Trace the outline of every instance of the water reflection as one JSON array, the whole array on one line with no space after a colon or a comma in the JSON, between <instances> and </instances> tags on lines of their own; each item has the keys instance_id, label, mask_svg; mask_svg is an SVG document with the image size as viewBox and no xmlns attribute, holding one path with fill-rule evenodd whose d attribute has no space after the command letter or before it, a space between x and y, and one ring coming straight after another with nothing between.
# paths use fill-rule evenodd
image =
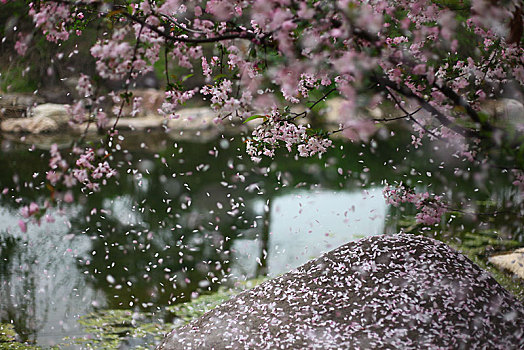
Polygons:
<instances>
[{"instance_id":1,"label":"water reflection","mask_svg":"<svg viewBox=\"0 0 524 350\"><path fill-rule=\"evenodd\" d=\"M320 252L350 240L348 226L355 233L365 229L342 222L320 223L313 229L331 233L321 239L311 234L300 240L315 223L301 220L297 202L306 208L305 217L322 221L332 215L342 215L354 205L359 208L360 194L348 193L346 187L354 187L354 182L341 180L331 168L322 167L323 159L303 161L284 156L275 162L257 166L241 156L243 144L239 139L220 140L205 144L174 142L157 135L165 140L136 148L126 146L133 151L112 160L121 167L118 182L108 184L103 191L86 197L75 193L80 202L76 206L65 205L65 217L58 216L55 224L30 225L26 235L22 235L17 227L19 203L13 198L20 197L41 203L45 198L45 191L35 191L33 187L42 185L38 177L31 182L32 174L45 174L47 154L12 147L0 156L0 163L9 165L0 175L0 186L17 189L7 196L0 196L3 243L1 253L6 264L2 264L2 296L0 303L1 322L14 322L21 337L48 346L58 342L65 336L82 335L77 323L78 317L97 309L129 308L154 311L171 304L189 300L194 294L213 290L233 279L244 279L258 274L281 273ZM243 242L260 244L255 255L249 256L249 247L238 246ZM370 216L359 209L344 220ZM288 246L283 234L272 235L278 231L283 233L297 244L294 250ZM291 233L281 226L283 222L294 225ZM367 233L379 232L382 224L374 225ZM301 258L286 258L286 251ZM383 202L376 209L383 215ZM318 192L304 190L310 186ZM288 214L298 217L287 220ZM312 250L304 250L311 245L316 247ZM302 190L288 191L296 186ZM347 191L334 193L335 189Z\"/></svg>"},{"instance_id":2,"label":"water reflection","mask_svg":"<svg viewBox=\"0 0 524 350\"><path fill-rule=\"evenodd\" d=\"M260 201L255 203L258 212L270 214L267 241L266 243L263 235L254 239L236 239L232 248L235 257L233 269L235 275L254 276L262 271L270 276L274 276L288 271L328 251L355 239L371 235L375 235L383 232L387 207L382 195L381 188L371 188L366 190L354 191L337 191L321 190L307 191L301 190L293 191L277 197L266 204Z\"/></svg>"},{"instance_id":3,"label":"water reflection","mask_svg":"<svg viewBox=\"0 0 524 350\"><path fill-rule=\"evenodd\" d=\"M27 235L21 234L17 226L19 208L23 205L17 198L43 203L45 191L34 191L40 186L47 167L47 154L10 144L0 154L0 188L15 189L0 198L0 322L13 322L18 333L24 338L44 345L58 343L65 336L82 334L77 322L78 317L97 309L137 309L157 312L164 306L188 300L197 293L212 291L231 280L248 278L260 274L274 275L287 271L324 252L359 237L397 229L389 220L389 229L385 228L387 208L380 192L382 180L424 184L431 181L433 191L489 199L491 192L478 194L472 182L441 170L438 163L427 162L422 156L408 161L392 146L403 142L398 140L380 140L380 154L374 149L340 142L322 159L297 159L282 153L272 162L254 164L243 156L244 145L240 137L200 143L171 140L167 134L145 135L125 134L127 154L116 154L112 161L119 166L120 178L104 187L103 191L85 197L76 191L77 204L64 206L65 215L52 224L30 225ZM399 177L392 169L408 174L415 161L420 173ZM491 182L489 190L494 192L508 184ZM510 229L522 230L516 221L505 220ZM436 174L430 180L426 174ZM499 182L502 177L491 177Z\"/></svg>"},{"instance_id":4,"label":"water reflection","mask_svg":"<svg viewBox=\"0 0 524 350\"><path fill-rule=\"evenodd\" d=\"M91 246L90 237L70 235L67 219L58 217L58 222L35 225L24 235L17 228L17 215L5 209L0 209L0 221L4 230L0 235L0 322L13 324L16 332L23 341L37 341L42 345L54 345L58 336L83 334L77 322L78 317L92 310L92 304L104 304L104 300L96 289L86 286L84 276L76 266L77 257L87 254Z\"/></svg>"}]
</instances>

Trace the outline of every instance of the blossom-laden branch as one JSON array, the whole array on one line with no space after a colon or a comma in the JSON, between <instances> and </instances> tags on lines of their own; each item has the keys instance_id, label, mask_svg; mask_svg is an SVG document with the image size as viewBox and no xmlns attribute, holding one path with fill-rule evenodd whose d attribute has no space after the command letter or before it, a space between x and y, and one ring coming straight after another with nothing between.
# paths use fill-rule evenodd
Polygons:
<instances>
[{"instance_id":1,"label":"blossom-laden branch","mask_svg":"<svg viewBox=\"0 0 524 350\"><path fill-rule=\"evenodd\" d=\"M509 81L522 88L524 84L524 50L522 46L521 7L514 1L496 5L488 0L475 0L457 10L429 0L320 1L242 0L178 0L126 2L43 0L30 4L29 14L48 40L55 42L71 40L71 33L83 34L78 28L93 23L106 28L90 50L96 62L96 74L102 79L125 80L124 95L114 92L109 95L121 108L112 112L119 118L125 104L133 104L136 111L141 103L129 95L129 81L152 71L163 50L167 87L161 113L167 118L177 118L178 107L196 96L205 96L219 116L217 122L234 116L247 120L259 115L266 121L254 129L251 140L247 142L247 152L258 161L263 156L273 156L276 148L281 146L302 156L320 155L329 148L330 142L326 137L343 130L347 136L368 140L376 130L375 121L360 118L358 111L366 107L376 107L388 99L404 113L399 119L409 122L420 137L454 140L458 138L473 141L472 150L465 146L460 155L474 162L480 152L489 153L493 145L499 145L501 136L510 137L482 111L482 103L489 98L496 98ZM314 100L309 111L333 94L343 99L339 118L340 130L320 133L298 123L299 117L306 117L310 111L291 113L291 106L305 103L313 96L323 96ZM73 114L78 121L96 121L102 128L110 111L105 111L101 102L105 98L88 91L73 106ZM170 80L169 66L190 72L188 80ZM409 100L429 113L415 117L404 107ZM19 35L17 50L22 54L27 47L30 36ZM82 76L81 81L86 86L89 79ZM415 147L420 144L419 138L414 136ZM499 28L509 28L509 35Z\"/></svg>"},{"instance_id":2,"label":"blossom-laden branch","mask_svg":"<svg viewBox=\"0 0 524 350\"><path fill-rule=\"evenodd\" d=\"M448 209L442 200L442 196L432 195L428 192L416 193L413 189L401 184L394 187L389 185L384 188L383 193L387 203L395 207L399 207L402 203L413 203L419 211L415 218L417 223L423 224L429 226L437 224L442 221L442 217L448 210Z\"/></svg>"}]
</instances>

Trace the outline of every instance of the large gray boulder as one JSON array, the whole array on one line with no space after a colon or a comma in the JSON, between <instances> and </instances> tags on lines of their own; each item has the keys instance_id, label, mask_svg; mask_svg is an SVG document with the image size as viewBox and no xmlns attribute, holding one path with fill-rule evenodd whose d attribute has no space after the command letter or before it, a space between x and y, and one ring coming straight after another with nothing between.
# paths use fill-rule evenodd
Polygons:
<instances>
[{"instance_id":1,"label":"large gray boulder","mask_svg":"<svg viewBox=\"0 0 524 350\"><path fill-rule=\"evenodd\" d=\"M441 242L420 236L406 235L370 237L346 244L292 271L240 294L188 324L169 333L158 349L404 349L524 349L524 307L518 300L498 284L491 276L462 255Z\"/></svg>"}]
</instances>

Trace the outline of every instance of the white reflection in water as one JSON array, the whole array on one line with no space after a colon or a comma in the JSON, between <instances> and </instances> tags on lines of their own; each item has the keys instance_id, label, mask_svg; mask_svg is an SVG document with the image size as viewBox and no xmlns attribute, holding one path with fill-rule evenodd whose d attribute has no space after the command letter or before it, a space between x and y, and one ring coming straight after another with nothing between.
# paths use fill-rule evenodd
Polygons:
<instances>
[{"instance_id":1,"label":"white reflection in water","mask_svg":"<svg viewBox=\"0 0 524 350\"><path fill-rule=\"evenodd\" d=\"M64 336L76 336L84 334L77 321L78 317L93 310L93 302L103 304L104 297L85 284L85 277L76 265L77 259L89 255L91 245L90 238L85 235L68 235L69 227L65 217L57 215L55 223L29 224L27 233L22 233L17 225L20 216L0 207L0 229L1 237L0 254L5 261L1 261L5 268L0 269L0 319L8 321L12 321L16 330L23 334L30 340L38 339L39 345L53 345Z\"/></svg>"},{"instance_id":2,"label":"white reflection in water","mask_svg":"<svg viewBox=\"0 0 524 350\"><path fill-rule=\"evenodd\" d=\"M387 206L383 197L381 188L374 188L355 192L339 191L296 191L273 199L270 203L270 214L269 237L267 256L267 266L269 276L274 276L288 271L326 252L355 239L383 233ZM255 240L242 239L235 241L233 248L236 257L233 269L233 274L239 276L254 276L263 257L263 245L259 239Z\"/></svg>"}]
</instances>

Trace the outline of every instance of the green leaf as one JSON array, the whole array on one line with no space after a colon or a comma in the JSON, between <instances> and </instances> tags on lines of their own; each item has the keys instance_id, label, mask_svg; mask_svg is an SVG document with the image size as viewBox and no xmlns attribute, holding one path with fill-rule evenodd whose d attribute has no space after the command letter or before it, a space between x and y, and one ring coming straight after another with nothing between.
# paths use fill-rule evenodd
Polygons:
<instances>
[{"instance_id":1,"label":"green leaf","mask_svg":"<svg viewBox=\"0 0 524 350\"><path fill-rule=\"evenodd\" d=\"M218 81L227 77L227 75L225 74L218 74L218 75L214 77L214 81Z\"/></svg>"},{"instance_id":2,"label":"green leaf","mask_svg":"<svg viewBox=\"0 0 524 350\"><path fill-rule=\"evenodd\" d=\"M133 95L133 93L128 91L129 92L124 92L119 95L126 101L126 103L130 104L130 100Z\"/></svg>"},{"instance_id":3,"label":"green leaf","mask_svg":"<svg viewBox=\"0 0 524 350\"><path fill-rule=\"evenodd\" d=\"M181 81L183 82L192 77L194 74L189 74L185 76L184 76Z\"/></svg>"},{"instance_id":4,"label":"green leaf","mask_svg":"<svg viewBox=\"0 0 524 350\"><path fill-rule=\"evenodd\" d=\"M242 123L244 124L252 120L262 118L266 118L265 116L261 115L254 115L249 117Z\"/></svg>"}]
</instances>

